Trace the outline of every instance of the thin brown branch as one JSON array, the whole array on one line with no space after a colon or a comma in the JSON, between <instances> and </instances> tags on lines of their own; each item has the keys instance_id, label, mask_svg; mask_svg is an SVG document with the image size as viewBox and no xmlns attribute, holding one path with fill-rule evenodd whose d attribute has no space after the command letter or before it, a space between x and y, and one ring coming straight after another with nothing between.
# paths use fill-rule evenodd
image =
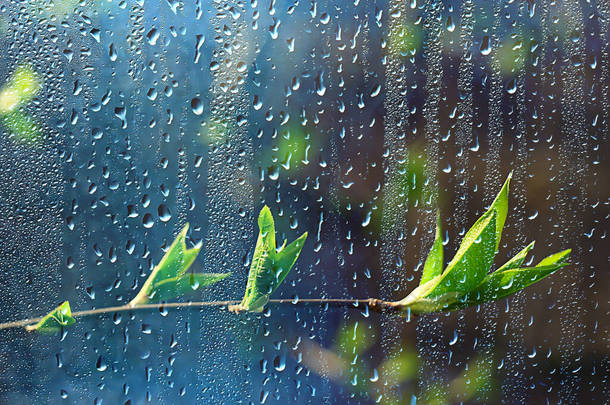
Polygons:
<instances>
[{"instance_id":1,"label":"thin brown branch","mask_svg":"<svg viewBox=\"0 0 610 405\"><path fill-rule=\"evenodd\" d=\"M239 304L240 301L231 300L227 301L205 301L183 302L143 304L132 306L128 304L120 306L113 306L72 312L72 318L79 318L102 314L150 309L183 308L216 307L224 307ZM344 306L354 308L359 308L366 305L372 310L396 310L401 308L395 303L372 298L359 299L323 298L307 298L305 299L295 298L293 299L270 299L269 304L290 304L294 305L303 304L328 304L338 306ZM29 326L35 324L40 321L43 317L37 317L10 322L0 323L0 330L5 329Z\"/></svg>"}]
</instances>

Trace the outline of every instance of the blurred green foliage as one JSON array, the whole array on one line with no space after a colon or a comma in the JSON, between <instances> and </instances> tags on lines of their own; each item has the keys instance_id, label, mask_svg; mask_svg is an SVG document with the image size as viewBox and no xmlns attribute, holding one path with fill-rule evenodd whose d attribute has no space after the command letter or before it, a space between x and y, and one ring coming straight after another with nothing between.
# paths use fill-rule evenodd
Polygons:
<instances>
[{"instance_id":1,"label":"blurred green foliage","mask_svg":"<svg viewBox=\"0 0 610 405\"><path fill-rule=\"evenodd\" d=\"M42 87L42 82L39 76L30 65L20 65L0 90L0 118L3 124L18 141L31 144L36 143L42 138L38 123L31 117L20 109L33 99Z\"/></svg>"}]
</instances>

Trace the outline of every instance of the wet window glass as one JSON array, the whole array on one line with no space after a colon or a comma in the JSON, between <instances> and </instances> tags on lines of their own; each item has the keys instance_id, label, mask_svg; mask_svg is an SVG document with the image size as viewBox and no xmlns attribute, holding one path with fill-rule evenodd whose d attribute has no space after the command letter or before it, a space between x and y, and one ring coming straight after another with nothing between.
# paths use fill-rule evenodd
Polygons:
<instances>
[{"instance_id":1,"label":"wet window glass","mask_svg":"<svg viewBox=\"0 0 610 405\"><path fill-rule=\"evenodd\" d=\"M4 0L0 10L0 403L23 404L510 404L604 403L607 399L608 351L605 338L609 188L607 151L609 129L610 7L606 1L577 2L416 0L210 0Z\"/></svg>"}]
</instances>

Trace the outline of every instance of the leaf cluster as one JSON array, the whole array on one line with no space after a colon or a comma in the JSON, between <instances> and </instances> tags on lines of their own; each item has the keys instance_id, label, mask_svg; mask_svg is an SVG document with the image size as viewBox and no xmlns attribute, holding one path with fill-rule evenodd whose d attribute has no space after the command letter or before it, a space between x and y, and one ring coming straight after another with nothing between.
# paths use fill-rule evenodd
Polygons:
<instances>
[{"instance_id":1,"label":"leaf cluster","mask_svg":"<svg viewBox=\"0 0 610 405\"><path fill-rule=\"evenodd\" d=\"M528 253L534 247L534 241L494 272L488 274L500 243L502 232L508 212L508 195L511 176L509 175L502 188L490 207L475 223L465 235L453 259L443 268L443 251L440 216L438 213L435 239L425 263L419 286L403 299L397 302L396 306L407 308L416 313L421 313L459 309L504 298L546 277L561 268L568 265L567 260L570 253L569 249L551 255L532 267L521 267Z\"/></svg>"},{"instance_id":2,"label":"leaf cluster","mask_svg":"<svg viewBox=\"0 0 610 405\"><path fill-rule=\"evenodd\" d=\"M273 217L268 207L264 206L258 217L259 233L254 252L247 282L245 294L240 304L230 309L238 312L242 310L260 312L268 301L270 296L282 282L294 265L304 245L307 235L307 231L286 247L286 240L279 250L276 248L275 227Z\"/></svg>"},{"instance_id":3,"label":"leaf cluster","mask_svg":"<svg viewBox=\"0 0 610 405\"><path fill-rule=\"evenodd\" d=\"M191 248L187 248L185 239L189 226L188 222L175 239L162 259L155 267L134 299L130 302L129 306L167 301L191 293L199 288L208 286L228 277L232 273L186 273L200 252L201 244Z\"/></svg>"}]
</instances>

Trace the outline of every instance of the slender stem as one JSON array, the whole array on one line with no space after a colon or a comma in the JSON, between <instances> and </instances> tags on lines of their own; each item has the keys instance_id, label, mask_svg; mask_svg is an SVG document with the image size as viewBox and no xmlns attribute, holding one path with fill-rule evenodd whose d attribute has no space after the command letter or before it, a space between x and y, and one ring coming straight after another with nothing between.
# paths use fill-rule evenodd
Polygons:
<instances>
[{"instance_id":1,"label":"slender stem","mask_svg":"<svg viewBox=\"0 0 610 405\"><path fill-rule=\"evenodd\" d=\"M102 314L149 309L182 308L213 307L220 307L234 305L238 305L241 301L230 300L228 301L203 301L185 302L142 304L132 306L128 304L119 306L115 306L72 312L72 318L85 317ZM323 298L296 299L271 299L267 302L271 304L329 304L356 308L366 304L372 309L384 310L393 309L399 309L395 303L372 298L359 299ZM0 323L0 330L10 328L23 327L34 324L40 321L44 317L37 317L10 322Z\"/></svg>"}]
</instances>

